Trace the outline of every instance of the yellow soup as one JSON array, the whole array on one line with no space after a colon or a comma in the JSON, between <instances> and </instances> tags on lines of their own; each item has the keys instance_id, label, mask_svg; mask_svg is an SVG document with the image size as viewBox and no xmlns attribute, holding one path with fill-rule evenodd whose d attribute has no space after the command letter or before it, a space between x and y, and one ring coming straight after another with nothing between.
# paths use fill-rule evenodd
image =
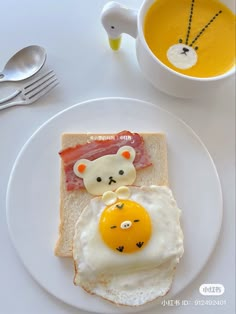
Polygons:
<instances>
[{"instance_id":1,"label":"yellow soup","mask_svg":"<svg viewBox=\"0 0 236 314\"><path fill-rule=\"evenodd\" d=\"M235 64L235 15L224 5L216 0L156 0L147 12L144 23L144 36L149 47L155 56L166 65L176 71L190 76L201 77L210 77L220 75L231 69Z\"/></svg>"}]
</instances>

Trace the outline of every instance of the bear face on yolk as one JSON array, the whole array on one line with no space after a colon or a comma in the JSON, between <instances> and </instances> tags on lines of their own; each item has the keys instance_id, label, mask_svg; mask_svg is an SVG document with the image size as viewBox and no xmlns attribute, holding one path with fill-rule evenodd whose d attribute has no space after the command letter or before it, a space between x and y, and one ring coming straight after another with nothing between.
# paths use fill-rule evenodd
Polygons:
<instances>
[{"instance_id":1,"label":"bear face on yolk","mask_svg":"<svg viewBox=\"0 0 236 314\"><path fill-rule=\"evenodd\" d=\"M131 200L120 200L115 203L105 208L101 216L99 224L99 230L103 240L108 247L117 252L128 253L133 253L138 251L144 247L148 242L151 236L152 229L151 220L146 210L139 204Z\"/></svg>"}]
</instances>

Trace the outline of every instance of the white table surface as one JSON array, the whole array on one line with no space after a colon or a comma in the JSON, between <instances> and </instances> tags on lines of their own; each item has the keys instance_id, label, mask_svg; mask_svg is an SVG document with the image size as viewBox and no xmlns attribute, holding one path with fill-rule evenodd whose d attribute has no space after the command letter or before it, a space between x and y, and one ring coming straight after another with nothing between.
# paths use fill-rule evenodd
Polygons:
<instances>
[{"instance_id":1,"label":"white table surface","mask_svg":"<svg viewBox=\"0 0 236 314\"><path fill-rule=\"evenodd\" d=\"M5 314L65 314L85 313L63 303L47 293L34 281L23 266L13 247L8 233L5 210L6 210L5 200L9 176L14 162L23 144L41 124L58 112L76 103L95 98L114 96L129 97L149 101L166 109L182 119L198 134L208 149L215 163L222 185L224 204L224 215L222 229L218 243L209 261L197 279L175 299L182 300L224 300L225 306L171 306L161 307L149 313L216 313L233 314L235 306L234 300L235 290L235 262L234 258L235 246L235 201L235 81L233 77L224 89L215 91L215 96L209 99L193 100L183 100L170 97L153 88L145 79L139 69L135 53L135 42L131 37L124 36L121 50L115 54L109 49L106 36L99 19L101 9L107 1L103 0L34 0L2 0L0 7L1 22L0 33L0 69L2 69L11 55L25 46L37 44L46 48L48 56L46 67L54 69L60 81L60 86L47 96L31 106L8 109L0 112L0 241L1 245L0 274L1 281L0 292L0 313ZM204 283L222 283L226 291L222 297L204 297L199 294L199 286ZM23 83L0 83L0 97L5 96ZM122 3L138 8L142 1L123 0Z\"/></svg>"}]
</instances>

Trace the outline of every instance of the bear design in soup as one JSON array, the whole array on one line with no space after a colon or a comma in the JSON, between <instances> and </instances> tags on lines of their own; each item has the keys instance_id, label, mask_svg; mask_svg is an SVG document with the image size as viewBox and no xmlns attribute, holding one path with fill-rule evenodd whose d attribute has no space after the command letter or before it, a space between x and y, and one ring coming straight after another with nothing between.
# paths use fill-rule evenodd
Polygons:
<instances>
[{"instance_id":1,"label":"bear design in soup","mask_svg":"<svg viewBox=\"0 0 236 314\"><path fill-rule=\"evenodd\" d=\"M147 44L155 56L162 62L170 68L186 75L203 78L215 76L223 74L231 69L235 64L235 16L227 7L217 0L180 0L176 1L170 0L156 0L148 11L144 23L144 33Z\"/></svg>"}]
</instances>

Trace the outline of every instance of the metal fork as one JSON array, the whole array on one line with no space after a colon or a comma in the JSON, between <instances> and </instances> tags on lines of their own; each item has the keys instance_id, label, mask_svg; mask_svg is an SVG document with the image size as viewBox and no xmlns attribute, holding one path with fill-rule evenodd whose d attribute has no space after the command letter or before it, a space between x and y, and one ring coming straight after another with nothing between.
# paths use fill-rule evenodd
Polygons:
<instances>
[{"instance_id":1,"label":"metal fork","mask_svg":"<svg viewBox=\"0 0 236 314\"><path fill-rule=\"evenodd\" d=\"M5 98L0 101L0 110L19 105L26 105L31 104L36 101L44 95L46 94L59 84L59 82L53 70L51 70L39 76L36 79L29 82L23 87L14 92L13 94ZM18 96L18 94L21 98L22 99L6 103L6 102Z\"/></svg>"}]
</instances>

